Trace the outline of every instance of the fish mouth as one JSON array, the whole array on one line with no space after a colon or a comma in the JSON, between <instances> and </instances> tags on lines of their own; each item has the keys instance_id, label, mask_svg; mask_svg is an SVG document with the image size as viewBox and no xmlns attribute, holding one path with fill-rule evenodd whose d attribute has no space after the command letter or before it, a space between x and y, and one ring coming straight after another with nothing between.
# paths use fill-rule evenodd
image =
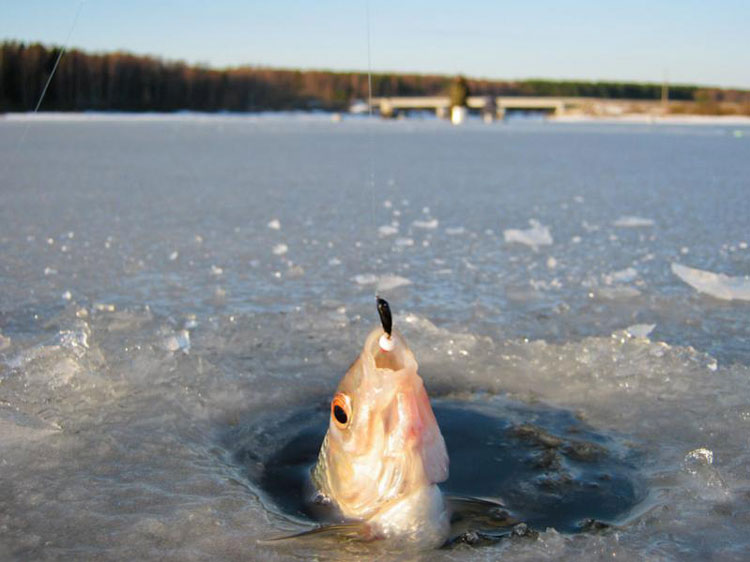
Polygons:
<instances>
[{"instance_id":1,"label":"fish mouth","mask_svg":"<svg viewBox=\"0 0 750 562\"><path fill-rule=\"evenodd\" d=\"M391 371L395 372L410 368L416 369L417 365L412 353L401 334L394 329L388 339L393 343L392 349L388 350L382 348L379 342L381 337L386 336L385 332L381 330L374 330L368 338L364 347L365 355L367 361L371 361L374 368L381 371Z\"/></svg>"}]
</instances>

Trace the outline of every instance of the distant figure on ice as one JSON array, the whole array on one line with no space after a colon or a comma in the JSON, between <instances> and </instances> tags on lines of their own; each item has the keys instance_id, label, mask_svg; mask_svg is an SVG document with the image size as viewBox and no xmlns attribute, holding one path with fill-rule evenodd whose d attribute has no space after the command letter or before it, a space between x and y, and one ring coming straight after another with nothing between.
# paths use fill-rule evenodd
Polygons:
<instances>
[{"instance_id":1,"label":"distant figure on ice","mask_svg":"<svg viewBox=\"0 0 750 562\"><path fill-rule=\"evenodd\" d=\"M451 84L449 93L451 109L451 121L455 126L464 122L468 113L467 101L470 94L469 86L466 80L463 76L457 76Z\"/></svg>"}]
</instances>

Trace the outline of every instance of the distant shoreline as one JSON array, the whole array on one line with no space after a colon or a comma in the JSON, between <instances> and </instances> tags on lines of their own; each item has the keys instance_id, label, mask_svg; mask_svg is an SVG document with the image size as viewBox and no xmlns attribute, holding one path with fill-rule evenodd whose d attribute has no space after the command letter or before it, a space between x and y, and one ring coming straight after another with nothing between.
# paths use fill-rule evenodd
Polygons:
<instances>
[{"instance_id":1,"label":"distant shoreline","mask_svg":"<svg viewBox=\"0 0 750 562\"><path fill-rule=\"evenodd\" d=\"M346 113L300 110L296 111L231 112L194 112L190 111L170 112L10 112L0 114L0 121L16 122L23 121L51 122L118 121L182 121L253 120L273 118L297 118L301 120L326 122L343 117L351 118L359 120L363 117ZM570 115L547 118L546 122L564 124L591 123L613 124L702 125L750 126L750 116L676 115L656 116L652 114L634 113L616 116ZM495 123L502 124L502 120Z\"/></svg>"}]
</instances>

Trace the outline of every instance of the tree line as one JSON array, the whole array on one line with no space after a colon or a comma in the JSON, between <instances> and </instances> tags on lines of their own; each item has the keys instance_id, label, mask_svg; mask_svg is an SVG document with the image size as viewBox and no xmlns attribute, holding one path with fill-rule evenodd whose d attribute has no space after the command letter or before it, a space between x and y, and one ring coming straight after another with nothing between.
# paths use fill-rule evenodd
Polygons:
<instances>
[{"instance_id":1,"label":"tree line","mask_svg":"<svg viewBox=\"0 0 750 562\"><path fill-rule=\"evenodd\" d=\"M253 66L218 69L120 52L90 54L73 48L65 53L39 110L70 111L241 111L317 109L345 110L354 99L366 99L368 79L366 73L276 69ZM60 47L13 41L0 43L0 112L33 110L60 52ZM508 81L466 79L471 95L576 96L649 100L660 99L661 84L538 80ZM372 77L373 96L415 96L447 94L453 81L452 76L387 73L375 73ZM750 103L750 91L712 89L681 85L669 87L670 100Z\"/></svg>"}]
</instances>

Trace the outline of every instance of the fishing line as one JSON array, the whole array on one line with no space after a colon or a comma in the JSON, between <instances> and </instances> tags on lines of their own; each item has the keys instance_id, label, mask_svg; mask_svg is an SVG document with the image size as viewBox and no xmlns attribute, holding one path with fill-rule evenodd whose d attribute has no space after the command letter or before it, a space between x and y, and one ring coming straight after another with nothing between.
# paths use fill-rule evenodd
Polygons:
<instances>
[{"instance_id":1,"label":"fishing line","mask_svg":"<svg viewBox=\"0 0 750 562\"><path fill-rule=\"evenodd\" d=\"M372 121L373 116L372 99L372 74L371 51L370 16L369 0L365 0L366 35L367 47L368 99L367 97L368 117L366 128L367 134L368 186L370 194L371 218L371 222L373 234L373 247L377 246L377 236L378 232L377 228L375 207L376 203L375 194L375 177L373 159L373 144ZM377 299L377 280L374 287L375 296Z\"/></svg>"},{"instance_id":2,"label":"fishing line","mask_svg":"<svg viewBox=\"0 0 750 562\"><path fill-rule=\"evenodd\" d=\"M69 48L70 40L77 23L84 4L85 4L87 0L81 0L78 4L73 20L63 44L63 46L59 52L50 74L43 88L32 114L36 115L43 101L50 84L62 59L62 58ZM22 134L19 144L23 143L29 128L29 124L28 120Z\"/></svg>"}]
</instances>

